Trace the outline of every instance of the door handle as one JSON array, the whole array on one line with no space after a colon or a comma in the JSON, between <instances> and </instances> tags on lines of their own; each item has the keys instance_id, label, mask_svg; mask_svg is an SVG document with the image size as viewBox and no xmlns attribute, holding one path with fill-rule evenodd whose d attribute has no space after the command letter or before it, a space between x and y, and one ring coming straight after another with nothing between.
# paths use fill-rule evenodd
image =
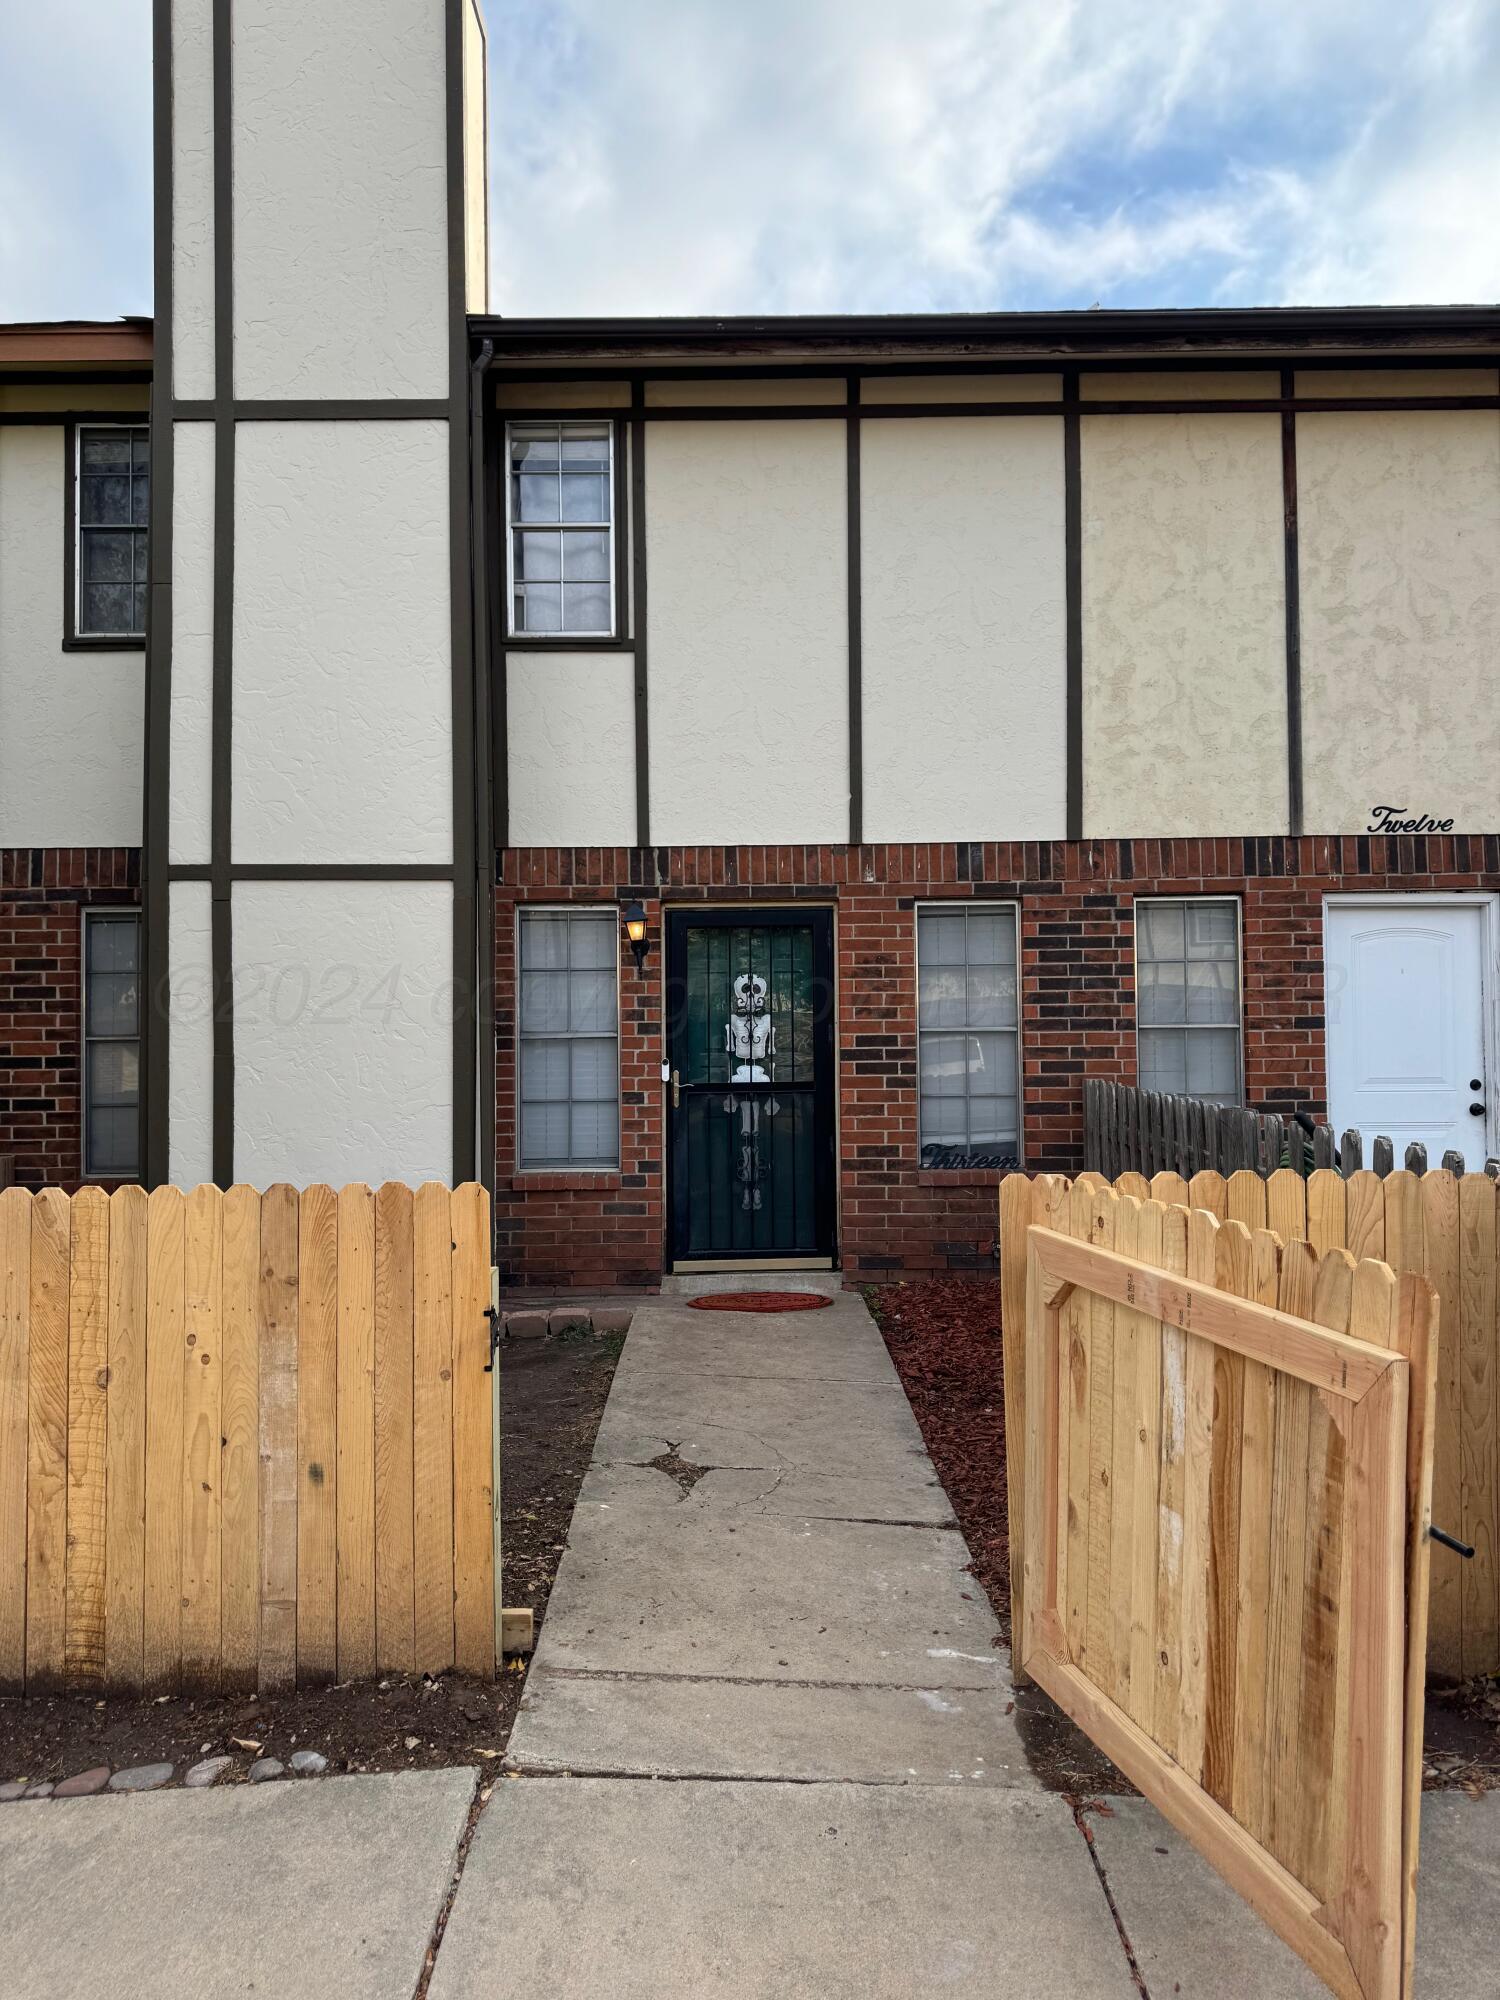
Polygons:
<instances>
[{"instance_id":1,"label":"door handle","mask_svg":"<svg viewBox=\"0 0 1500 2000\"><path fill-rule=\"evenodd\" d=\"M680 1107L680 1078L678 1070L674 1068L671 1073L672 1101L674 1111Z\"/></svg>"},{"instance_id":2,"label":"door handle","mask_svg":"<svg viewBox=\"0 0 1500 2000\"><path fill-rule=\"evenodd\" d=\"M1487 1106L1482 1101L1475 1101L1470 1103L1468 1108L1470 1116L1484 1116Z\"/></svg>"}]
</instances>

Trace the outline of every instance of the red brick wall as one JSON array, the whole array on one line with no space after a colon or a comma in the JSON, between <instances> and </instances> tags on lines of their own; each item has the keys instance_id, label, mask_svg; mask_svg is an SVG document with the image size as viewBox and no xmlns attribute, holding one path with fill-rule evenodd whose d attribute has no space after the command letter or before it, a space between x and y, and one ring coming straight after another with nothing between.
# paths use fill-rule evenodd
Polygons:
<instances>
[{"instance_id":1,"label":"red brick wall","mask_svg":"<svg viewBox=\"0 0 1500 2000\"><path fill-rule=\"evenodd\" d=\"M660 1272L664 1231L660 928L663 903L812 900L834 904L839 988L840 1250L852 1279L994 1266L996 1173L927 1172L918 1165L914 905L921 900L985 895L1021 905L1023 1144L1031 1168L1076 1171L1082 1144L1081 1080L1085 1074L1135 1081L1133 903L1136 896L1214 894L1238 897L1242 911L1246 1099L1261 1108L1325 1110L1322 902L1325 893L1500 889L1500 836L1311 837L1254 839L631 850L508 850L497 895L497 1024L501 1262L508 1276L532 1284L645 1284ZM605 1177L516 1176L514 1166L514 933L517 902L626 901L638 895L651 917L652 951L642 980L626 955L622 965L623 1172Z\"/></svg>"},{"instance_id":2,"label":"red brick wall","mask_svg":"<svg viewBox=\"0 0 1500 2000\"><path fill-rule=\"evenodd\" d=\"M0 1156L10 1157L18 1184L78 1186L82 1173L81 1069L82 1065L82 910L87 907L135 907L140 902L138 849L4 849L0 851Z\"/></svg>"}]
</instances>

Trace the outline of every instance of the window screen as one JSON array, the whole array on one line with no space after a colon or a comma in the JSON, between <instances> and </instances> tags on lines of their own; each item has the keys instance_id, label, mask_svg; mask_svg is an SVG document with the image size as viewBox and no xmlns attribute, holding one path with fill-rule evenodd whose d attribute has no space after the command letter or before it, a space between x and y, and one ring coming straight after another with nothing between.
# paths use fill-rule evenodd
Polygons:
<instances>
[{"instance_id":1,"label":"window screen","mask_svg":"<svg viewBox=\"0 0 1500 2000\"><path fill-rule=\"evenodd\" d=\"M76 491L75 630L78 637L141 638L145 634L147 586L147 530L149 495L149 444L147 427L81 427L77 434Z\"/></svg>"},{"instance_id":2,"label":"window screen","mask_svg":"<svg viewBox=\"0 0 1500 2000\"><path fill-rule=\"evenodd\" d=\"M140 924L138 912L87 913L85 920L85 1060L84 1080L85 1172L89 1177L132 1179L138 1174L139 1118L140 995L139 972Z\"/></svg>"},{"instance_id":3,"label":"window screen","mask_svg":"<svg viewBox=\"0 0 1500 2000\"><path fill-rule=\"evenodd\" d=\"M612 907L606 911L522 912L520 923L520 1163L523 1168L613 1168L619 1161L617 974L619 923Z\"/></svg>"},{"instance_id":4,"label":"window screen","mask_svg":"<svg viewBox=\"0 0 1500 2000\"><path fill-rule=\"evenodd\" d=\"M510 542L511 632L518 634L609 636L612 632L612 428L608 423L517 423L508 426L508 515Z\"/></svg>"},{"instance_id":5,"label":"window screen","mask_svg":"<svg viewBox=\"0 0 1500 2000\"><path fill-rule=\"evenodd\" d=\"M1225 898L1138 901L1136 908L1138 1011L1138 1070L1140 1087L1224 1104L1241 1102L1242 1088L1238 904Z\"/></svg>"},{"instance_id":6,"label":"window screen","mask_svg":"<svg viewBox=\"0 0 1500 2000\"><path fill-rule=\"evenodd\" d=\"M1019 1154L1017 923L1013 908L976 905L923 910L918 917L918 1009L920 1134L923 1157L941 1164L946 1153Z\"/></svg>"}]
</instances>

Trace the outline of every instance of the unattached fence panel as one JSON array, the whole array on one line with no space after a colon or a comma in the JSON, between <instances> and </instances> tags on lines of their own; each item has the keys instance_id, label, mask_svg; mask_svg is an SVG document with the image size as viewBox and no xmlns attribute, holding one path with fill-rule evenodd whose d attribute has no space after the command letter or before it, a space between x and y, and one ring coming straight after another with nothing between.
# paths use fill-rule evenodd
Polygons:
<instances>
[{"instance_id":1,"label":"unattached fence panel","mask_svg":"<svg viewBox=\"0 0 1500 2000\"><path fill-rule=\"evenodd\" d=\"M1420 1698L1426 1559L1424 1484L1431 1471L1431 1287L1343 1248L1250 1231L1243 1222L1088 1186L1039 1224L1035 1192L1022 1252L1020 1193L1006 1196L1007 1257L1026 1257L1025 1349L1010 1335L1007 1363L1024 1368L1024 1487L1019 1654L1024 1666L1337 1992L1351 2000L1393 2000L1409 1989L1420 1755L1407 1704ZM1313 1226L1335 1234L1340 1204L1319 1196ZM1130 1520L1128 1535L1098 1503L1105 1491Z\"/></svg>"},{"instance_id":2,"label":"unattached fence panel","mask_svg":"<svg viewBox=\"0 0 1500 2000\"><path fill-rule=\"evenodd\" d=\"M1165 1168L1151 1178L1125 1171L1114 1185L1115 1195L1198 1208L1257 1232L1270 1228L1287 1244L1307 1242L1317 1257L1342 1248L1356 1261L1382 1258L1396 1273L1426 1277L1436 1290L1439 1315L1433 1338L1436 1393L1432 1511L1436 1523L1476 1551L1471 1561L1440 1545L1432 1556L1428 1665L1432 1674L1452 1679L1500 1671L1500 1183L1489 1173L1339 1171L1315 1167L1307 1177L1284 1167L1263 1174L1237 1167L1221 1178L1211 1170L1199 1170L1190 1181ZM1011 1333L1019 1341L1019 1311L1010 1294L1024 1265L1023 1214L1042 1219L1034 1202L1018 1187L1001 1210L1002 1296L1007 1338L1007 1397L1017 1396ZM1300 1413L1277 1404L1269 1419L1286 1455L1300 1450ZM1272 1393L1264 1378L1246 1370L1246 1422L1254 1429L1266 1414L1262 1400ZM1011 1488L1011 1542L1020 1547L1022 1482ZM1053 1177L1054 1206L1077 1198L1062 1177ZM1107 1183L1092 1173L1079 1180L1095 1200ZM1168 1512L1175 1508L1175 1464L1166 1467ZM1293 1260L1290 1282L1306 1294L1306 1276ZM1292 1587L1290 1575L1276 1578L1277 1604ZM1088 1352L1082 1343L1069 1359L1086 1369ZM1171 1658L1157 1670L1173 1685ZM1176 1583L1167 1575L1160 1586L1169 1596ZM1259 1478L1255 1459L1244 1476Z\"/></svg>"},{"instance_id":3,"label":"unattached fence panel","mask_svg":"<svg viewBox=\"0 0 1500 2000\"><path fill-rule=\"evenodd\" d=\"M160 1189L0 1191L0 1690L64 1687L270 1689L375 1670L492 1672L497 1638L488 1199L480 1187L381 1188Z\"/></svg>"}]
</instances>

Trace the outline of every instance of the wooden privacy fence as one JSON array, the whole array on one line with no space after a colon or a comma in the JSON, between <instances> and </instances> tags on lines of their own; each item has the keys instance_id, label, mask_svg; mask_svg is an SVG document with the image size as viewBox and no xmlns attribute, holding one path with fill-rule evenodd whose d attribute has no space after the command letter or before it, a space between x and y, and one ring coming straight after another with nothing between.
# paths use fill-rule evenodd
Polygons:
<instances>
[{"instance_id":1,"label":"wooden privacy fence","mask_svg":"<svg viewBox=\"0 0 1500 2000\"><path fill-rule=\"evenodd\" d=\"M1183 1095L1155 1092L1102 1079L1083 1080L1084 1168L1111 1178L1128 1171L1150 1174L1166 1170L1190 1176L1202 1170L1223 1171L1248 1170L1267 1175L1286 1165L1305 1174L1313 1169L1337 1167L1347 1177L1364 1166L1364 1139L1350 1127L1339 1138L1328 1123L1303 1124L1299 1119L1239 1106L1224 1106ZM1395 1169L1395 1150L1389 1137L1376 1136L1371 1147L1371 1169L1382 1177ZM1404 1167L1419 1174L1428 1171L1427 1146L1415 1141L1404 1149ZM1442 1168L1460 1176L1467 1170L1464 1156L1455 1150L1443 1153ZM1500 1176L1500 1160L1479 1161L1486 1171Z\"/></svg>"},{"instance_id":2,"label":"wooden privacy fence","mask_svg":"<svg viewBox=\"0 0 1500 2000\"><path fill-rule=\"evenodd\" d=\"M1420 1793L1426 1557L1426 1481L1431 1468L1433 1292L1421 1277L1256 1226L1094 1185L1038 1184L1042 1222L1027 1229L1022 1664L1337 1993L1354 2000L1392 2000L1409 1988Z\"/></svg>"},{"instance_id":3,"label":"wooden privacy fence","mask_svg":"<svg viewBox=\"0 0 1500 2000\"><path fill-rule=\"evenodd\" d=\"M1112 1183L1117 1193L1191 1206L1254 1229L1269 1227L1285 1242L1303 1239L1320 1251L1346 1247L1356 1258L1381 1257L1399 1273L1418 1273L1431 1280L1439 1299L1433 1517L1436 1524L1475 1549L1469 1561L1439 1544L1433 1547L1428 1666L1440 1678L1459 1678L1500 1670L1500 1188L1487 1174L1391 1173L1314 1171L1309 1178L1284 1168L1265 1178L1251 1171L1193 1176L1122 1174ZM1020 1323L1019 1287L1024 1283L1024 1230L1033 1210L1032 1184L1018 1174L1001 1186L1002 1311L1016 1326ZM1007 1433L1019 1435L1010 1400L1023 1392L1018 1368L1013 1382L1007 1334ZM1084 1175L1080 1184L1107 1185L1098 1175ZM1020 1506L1019 1481L1012 1475L1013 1506ZM1012 1547L1019 1546L1017 1518L1012 1517Z\"/></svg>"},{"instance_id":4,"label":"wooden privacy fence","mask_svg":"<svg viewBox=\"0 0 1500 2000\"><path fill-rule=\"evenodd\" d=\"M340 1680L379 1670L491 1672L495 1658L489 1215L482 1187L384 1186L171 1189L0 1192L0 1689L262 1687Z\"/></svg>"}]
</instances>

